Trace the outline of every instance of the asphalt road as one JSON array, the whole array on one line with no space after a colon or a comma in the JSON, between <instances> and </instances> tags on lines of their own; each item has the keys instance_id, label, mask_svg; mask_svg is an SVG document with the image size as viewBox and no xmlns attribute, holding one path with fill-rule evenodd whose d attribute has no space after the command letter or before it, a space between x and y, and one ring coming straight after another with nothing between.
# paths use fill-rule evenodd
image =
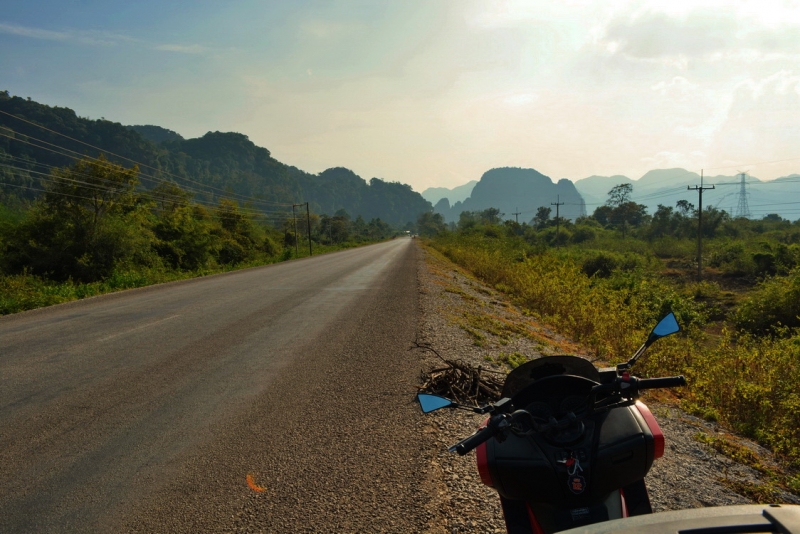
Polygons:
<instances>
[{"instance_id":1,"label":"asphalt road","mask_svg":"<svg viewBox=\"0 0 800 534\"><path fill-rule=\"evenodd\" d=\"M162 285L0 318L0 532L130 532L248 531L277 532L367 531L415 532L425 530L429 490L425 481L429 453L412 400L419 369L414 353L408 351L417 331L416 245L409 239L190 281Z\"/></svg>"}]
</instances>

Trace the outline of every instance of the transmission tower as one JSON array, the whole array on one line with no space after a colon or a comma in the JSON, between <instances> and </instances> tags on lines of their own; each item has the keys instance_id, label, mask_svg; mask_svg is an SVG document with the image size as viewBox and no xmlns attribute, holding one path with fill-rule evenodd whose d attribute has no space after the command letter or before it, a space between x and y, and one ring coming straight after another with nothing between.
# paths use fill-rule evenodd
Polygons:
<instances>
[{"instance_id":1,"label":"transmission tower","mask_svg":"<svg viewBox=\"0 0 800 534\"><path fill-rule=\"evenodd\" d=\"M741 177L740 189L738 197L738 204L735 216L737 218L750 218L750 213L747 199L746 180L747 171L738 171Z\"/></svg>"}]
</instances>

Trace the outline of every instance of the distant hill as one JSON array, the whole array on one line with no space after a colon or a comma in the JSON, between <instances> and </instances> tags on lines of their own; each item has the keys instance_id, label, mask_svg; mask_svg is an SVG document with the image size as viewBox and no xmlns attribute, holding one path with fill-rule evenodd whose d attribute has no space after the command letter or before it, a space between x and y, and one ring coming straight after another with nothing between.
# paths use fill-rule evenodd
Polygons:
<instances>
[{"instance_id":1,"label":"distant hill","mask_svg":"<svg viewBox=\"0 0 800 534\"><path fill-rule=\"evenodd\" d=\"M557 202L564 202L559 208L559 215L572 220L585 213L583 200L572 182L566 179L562 179L555 183L548 177L533 169L513 168L494 168L483 174L480 180L474 187L470 196L462 202L456 202L452 205L444 200L437 203L434 209L445 217L445 221L458 221L461 211L480 211L490 208L498 208L506 219L518 219L520 223L531 221L540 206L552 207L552 217L556 215L556 207L550 204Z\"/></svg>"},{"instance_id":2,"label":"distant hill","mask_svg":"<svg viewBox=\"0 0 800 534\"><path fill-rule=\"evenodd\" d=\"M437 203L444 198L448 199L448 202L452 204L460 201L462 202L469 197L474 187L478 182L473 180L465 184L451 189L440 187L434 187L424 190L421 194L425 199L435 205Z\"/></svg>"},{"instance_id":3,"label":"distant hill","mask_svg":"<svg viewBox=\"0 0 800 534\"><path fill-rule=\"evenodd\" d=\"M127 128L137 132L143 137L157 144L167 141L185 140L180 134L168 129L153 125L133 125L131 126L127 126Z\"/></svg>"},{"instance_id":4,"label":"distant hill","mask_svg":"<svg viewBox=\"0 0 800 534\"><path fill-rule=\"evenodd\" d=\"M0 136L0 199L13 197L30 200L40 194L42 180L51 168L71 165L79 154L94 157L102 152L112 161L128 167L137 162L140 167L140 182L145 189L155 187L160 181L171 180L195 194L196 198L212 202L226 196L252 199L254 208L274 212L278 208L258 202L297 203L309 202L312 212L331 215L343 209L354 219L360 215L367 220L375 218L397 225L415 222L419 214L432 209L431 204L409 186L374 178L368 182L346 169L337 168L315 175L277 161L266 148L256 146L246 135L230 132L209 132L200 138L186 139L172 131L153 125L127 127L105 119L94 120L78 117L72 109L46 106L31 100L10 96L6 90L0 92L0 124L11 137Z\"/></svg>"},{"instance_id":5,"label":"distant hill","mask_svg":"<svg viewBox=\"0 0 800 534\"><path fill-rule=\"evenodd\" d=\"M648 207L648 213L653 214L657 209L659 204L674 208L678 200L686 200L697 207L698 203L698 192L689 188L700 184L701 175L681 168L651 170L636 181L620 175L610 177L592 176L575 182L576 187L587 203L587 211L590 215L597 206L604 204L608 198L608 193L614 186L624 183L633 184L633 200ZM794 174L769 181L763 181L751 176L747 176L745 190L747 203L751 218L758 219L770 213L776 213L789 220L797 220L800 215L797 205L787 202L786 198L793 198L800 195L800 175ZM715 188L704 191L703 198L704 207L712 206L727 212L732 216L739 215L741 184L741 175L716 175L703 177L703 185Z\"/></svg>"},{"instance_id":6,"label":"distant hill","mask_svg":"<svg viewBox=\"0 0 800 534\"><path fill-rule=\"evenodd\" d=\"M621 175L610 176L610 177L594 175L575 182L575 186L585 201L588 214L592 213L596 207L605 203L608 197L608 192L614 187L621 184L629 183L634 184L635 182L629 178Z\"/></svg>"}]
</instances>

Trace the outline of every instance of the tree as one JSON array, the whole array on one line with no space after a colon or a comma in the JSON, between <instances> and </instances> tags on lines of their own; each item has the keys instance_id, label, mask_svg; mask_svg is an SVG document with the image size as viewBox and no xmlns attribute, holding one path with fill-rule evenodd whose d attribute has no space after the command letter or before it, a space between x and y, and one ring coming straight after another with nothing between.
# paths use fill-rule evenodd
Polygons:
<instances>
[{"instance_id":1,"label":"tree","mask_svg":"<svg viewBox=\"0 0 800 534\"><path fill-rule=\"evenodd\" d=\"M621 184L612 188L608 194L609 198L606 203L607 210L600 211L596 210L594 214L602 216L613 226L621 230L623 235L623 240L626 236L627 230L629 226L638 226L642 224L646 218L646 206L642 204L637 204L630 200L633 188L632 184Z\"/></svg>"},{"instance_id":2,"label":"tree","mask_svg":"<svg viewBox=\"0 0 800 534\"><path fill-rule=\"evenodd\" d=\"M478 223L478 219L475 214L475 212L469 211L462 211L459 216L458 228L463 231L475 227Z\"/></svg>"},{"instance_id":3,"label":"tree","mask_svg":"<svg viewBox=\"0 0 800 534\"><path fill-rule=\"evenodd\" d=\"M687 217L694 211L695 207L692 203L684 199L676 201L676 207L682 216Z\"/></svg>"},{"instance_id":4,"label":"tree","mask_svg":"<svg viewBox=\"0 0 800 534\"><path fill-rule=\"evenodd\" d=\"M480 212L479 217L484 224L491 224L491 225L500 223L501 220L504 215L499 209L495 208L489 208Z\"/></svg>"},{"instance_id":5,"label":"tree","mask_svg":"<svg viewBox=\"0 0 800 534\"><path fill-rule=\"evenodd\" d=\"M537 210L535 217L534 215L533 224L539 229L543 229L548 225L552 209L549 207L544 206L540 206Z\"/></svg>"},{"instance_id":6,"label":"tree","mask_svg":"<svg viewBox=\"0 0 800 534\"><path fill-rule=\"evenodd\" d=\"M220 243L217 255L219 263L228 264L236 264L253 258L264 238L262 230L255 224L250 215L242 212L235 200L222 199L213 213L219 227L213 232L219 237Z\"/></svg>"},{"instance_id":7,"label":"tree","mask_svg":"<svg viewBox=\"0 0 800 534\"><path fill-rule=\"evenodd\" d=\"M431 237L439 234L445 231L446 226L442 215L438 213L428 212L423 212L418 218L417 223L418 233L422 236Z\"/></svg>"},{"instance_id":8,"label":"tree","mask_svg":"<svg viewBox=\"0 0 800 534\"><path fill-rule=\"evenodd\" d=\"M673 212L673 208L659 204L652 218L648 234L650 238L657 238L669 235L674 235L678 222L675 217Z\"/></svg>"},{"instance_id":9,"label":"tree","mask_svg":"<svg viewBox=\"0 0 800 534\"><path fill-rule=\"evenodd\" d=\"M626 203L630 202L630 198L632 194L633 188L632 184L627 183L625 184L619 184L611 189L608 194L609 198L606 203L613 208L618 207Z\"/></svg>"},{"instance_id":10,"label":"tree","mask_svg":"<svg viewBox=\"0 0 800 534\"><path fill-rule=\"evenodd\" d=\"M138 171L136 167L128 169L109 162L102 156L80 160L68 168L57 169L52 172L43 197L35 203L24 223L17 227L7 242L3 254L7 269L14 271L28 270L36 274L45 275L61 280L71 278L82 281L94 281L108 276L117 268L133 262L146 264L157 260L150 246L153 240L151 217L147 201L135 193Z\"/></svg>"},{"instance_id":11,"label":"tree","mask_svg":"<svg viewBox=\"0 0 800 534\"><path fill-rule=\"evenodd\" d=\"M157 218L153 228L155 236L154 248L162 259L174 269L193 270L207 266L216 248L217 237L212 234L213 222L210 215L206 209L197 205L176 206L170 210L161 212Z\"/></svg>"}]
</instances>

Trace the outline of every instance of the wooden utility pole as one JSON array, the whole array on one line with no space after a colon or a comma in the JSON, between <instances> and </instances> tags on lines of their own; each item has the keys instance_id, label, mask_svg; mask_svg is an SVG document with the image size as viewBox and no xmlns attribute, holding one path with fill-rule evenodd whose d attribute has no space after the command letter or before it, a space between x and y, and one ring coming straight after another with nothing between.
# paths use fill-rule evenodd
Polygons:
<instances>
[{"instance_id":1,"label":"wooden utility pole","mask_svg":"<svg viewBox=\"0 0 800 534\"><path fill-rule=\"evenodd\" d=\"M309 252L310 256L313 256L312 247L311 234L310 217L309 204L310 203L306 202L307 216L308 237L309 243Z\"/></svg>"},{"instance_id":2,"label":"wooden utility pole","mask_svg":"<svg viewBox=\"0 0 800 534\"><path fill-rule=\"evenodd\" d=\"M515 216L515 220L518 225L518 215L522 213L517 211L511 214ZM518 207L514 208L517 210L518 210Z\"/></svg>"},{"instance_id":3,"label":"wooden utility pole","mask_svg":"<svg viewBox=\"0 0 800 534\"><path fill-rule=\"evenodd\" d=\"M295 204L292 205L293 214L294 236L295 243L296 247L296 256L299 257L299 246L297 236L297 223L295 213Z\"/></svg>"},{"instance_id":4,"label":"wooden utility pole","mask_svg":"<svg viewBox=\"0 0 800 534\"><path fill-rule=\"evenodd\" d=\"M293 209L293 217L294 215L294 208L305 205L307 210L307 226L308 230L309 250L309 254L312 255L311 232L310 221L309 204L307 201L306 203L294 204L292 205ZM295 229L296 251L299 257L299 247L297 237L297 224L295 219Z\"/></svg>"},{"instance_id":5,"label":"wooden utility pole","mask_svg":"<svg viewBox=\"0 0 800 534\"><path fill-rule=\"evenodd\" d=\"M560 223L559 210L560 205L561 205L565 204L560 202L560 195L558 195L557 198L557 202L555 203L551 203L551 205L555 205L557 210L556 215L557 229L556 242L556 246L559 246Z\"/></svg>"},{"instance_id":6,"label":"wooden utility pole","mask_svg":"<svg viewBox=\"0 0 800 534\"><path fill-rule=\"evenodd\" d=\"M697 252L698 274L698 281L702 281L702 194L704 190L715 189L715 186L705 187L703 185L703 171L701 168L701 182L699 186L687 186L687 190L694 190L698 191L699 198L698 217L698 239Z\"/></svg>"}]
</instances>

